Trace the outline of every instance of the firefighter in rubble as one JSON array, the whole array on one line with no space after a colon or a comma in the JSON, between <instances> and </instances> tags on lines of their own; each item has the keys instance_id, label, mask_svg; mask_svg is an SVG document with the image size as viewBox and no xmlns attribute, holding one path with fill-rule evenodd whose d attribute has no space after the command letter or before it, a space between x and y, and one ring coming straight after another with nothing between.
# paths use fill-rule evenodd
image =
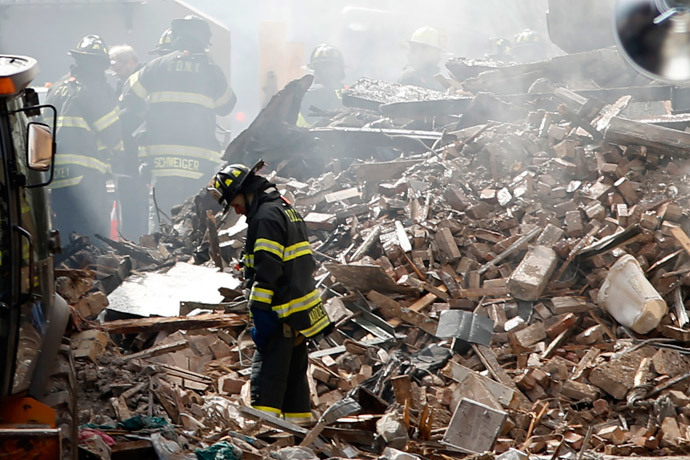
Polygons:
<instances>
[{"instance_id":1,"label":"firefighter in rubble","mask_svg":"<svg viewBox=\"0 0 690 460\"><path fill-rule=\"evenodd\" d=\"M486 51L484 55L485 59L501 62L512 62L514 58L511 54L511 44L508 39L501 37L492 37L487 40Z\"/></svg>"},{"instance_id":2,"label":"firefighter in rubble","mask_svg":"<svg viewBox=\"0 0 690 460\"><path fill-rule=\"evenodd\" d=\"M295 423L311 421L311 407L306 373L308 364L307 342L329 332L333 327L323 306L313 275L316 265L308 238L306 226L301 216L279 193L274 185L256 172L265 164L260 161L251 168L241 164L228 165L215 175L209 184L208 190L227 209L232 206L236 213L246 215L248 226L243 262L249 297L249 308L254 324L251 332L256 348L252 364L251 387L251 403L253 407Z\"/></svg>"},{"instance_id":3,"label":"firefighter in rubble","mask_svg":"<svg viewBox=\"0 0 690 460\"><path fill-rule=\"evenodd\" d=\"M342 53L334 46L323 44L316 47L311 53L308 68L313 72L314 78L313 83L306 93L302 102L297 124L304 127L310 127L322 117L311 113L313 109L323 112L331 112L342 108L342 91L344 87L343 82L345 75L344 59Z\"/></svg>"},{"instance_id":4,"label":"firefighter in rubble","mask_svg":"<svg viewBox=\"0 0 690 460\"><path fill-rule=\"evenodd\" d=\"M122 156L122 141L116 95L106 80L106 71L110 65L108 47L98 35L86 35L69 54L75 62L64 80L53 86L47 97L47 103L55 106L58 114L56 139L59 139L55 163L54 179L51 185L51 205L54 216L54 225L65 236L75 232L93 237L96 233L109 236L109 218L113 202L108 200L107 184L112 172L119 169Z\"/></svg>"},{"instance_id":5,"label":"firefighter in rubble","mask_svg":"<svg viewBox=\"0 0 690 460\"><path fill-rule=\"evenodd\" d=\"M432 27L427 26L419 28L415 31L407 42L408 56L408 65L398 82L405 85L417 86L433 90L442 91L445 90L440 83L436 80L436 74L440 73L439 65L443 55L446 44L446 38L444 33Z\"/></svg>"},{"instance_id":6,"label":"firefighter in rubble","mask_svg":"<svg viewBox=\"0 0 690 460\"><path fill-rule=\"evenodd\" d=\"M148 54L158 56L163 56L173 51L172 42L172 30L168 27L162 34L154 50L150 50Z\"/></svg>"},{"instance_id":7,"label":"firefighter in rubble","mask_svg":"<svg viewBox=\"0 0 690 460\"><path fill-rule=\"evenodd\" d=\"M511 52L517 62L524 63L529 63L544 60L548 58L547 44L541 34L532 29L526 28L515 35Z\"/></svg>"},{"instance_id":8,"label":"firefighter in rubble","mask_svg":"<svg viewBox=\"0 0 690 460\"><path fill-rule=\"evenodd\" d=\"M172 20L171 28L172 52L156 58L130 77L121 96L123 109L126 117L142 117L143 122L134 134L139 142L139 160L143 174L150 177L158 207L166 213L174 206L197 194L204 185L207 177L217 170L221 162L220 146L216 136L216 115L228 115L236 102L236 97L231 89L221 68L213 62L208 53L211 36L210 25L196 15Z\"/></svg>"}]
</instances>

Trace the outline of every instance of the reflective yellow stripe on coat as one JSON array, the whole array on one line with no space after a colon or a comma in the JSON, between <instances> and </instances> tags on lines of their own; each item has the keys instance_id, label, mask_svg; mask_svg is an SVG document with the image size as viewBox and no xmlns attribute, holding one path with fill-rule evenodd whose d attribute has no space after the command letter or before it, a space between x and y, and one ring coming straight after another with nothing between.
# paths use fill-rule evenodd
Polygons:
<instances>
[{"instance_id":1,"label":"reflective yellow stripe on coat","mask_svg":"<svg viewBox=\"0 0 690 460\"><path fill-rule=\"evenodd\" d=\"M55 164L56 166L67 165L76 165L95 170L103 174L105 174L110 171L110 165L95 158L84 155L60 153L56 155Z\"/></svg>"},{"instance_id":2,"label":"reflective yellow stripe on coat","mask_svg":"<svg viewBox=\"0 0 690 460\"><path fill-rule=\"evenodd\" d=\"M304 255L312 254L311 246L308 241L303 241L290 246L286 247L275 241L264 238L258 238L255 242L254 249L254 253L261 251L267 251L277 256L283 261L289 261Z\"/></svg>"},{"instance_id":3,"label":"reflective yellow stripe on coat","mask_svg":"<svg viewBox=\"0 0 690 460\"><path fill-rule=\"evenodd\" d=\"M214 108L218 108L224 106L224 105L229 103L234 93L230 85L229 84L224 94L214 102Z\"/></svg>"},{"instance_id":4,"label":"reflective yellow stripe on coat","mask_svg":"<svg viewBox=\"0 0 690 460\"><path fill-rule=\"evenodd\" d=\"M311 246L308 241L304 241L299 243L286 247L284 251L283 257L283 261L288 261L299 257L304 255L308 255L312 254Z\"/></svg>"},{"instance_id":5,"label":"reflective yellow stripe on coat","mask_svg":"<svg viewBox=\"0 0 690 460\"><path fill-rule=\"evenodd\" d=\"M93 123L93 127L94 127L96 131L100 132L104 130L113 124L119 121L119 108L116 108L111 111L100 118Z\"/></svg>"},{"instance_id":6,"label":"reflective yellow stripe on coat","mask_svg":"<svg viewBox=\"0 0 690 460\"><path fill-rule=\"evenodd\" d=\"M199 105L211 109L215 108L215 101L209 97L199 93L174 91L160 91L158 92L154 92L149 95L149 103L186 103Z\"/></svg>"},{"instance_id":7,"label":"reflective yellow stripe on coat","mask_svg":"<svg viewBox=\"0 0 690 460\"><path fill-rule=\"evenodd\" d=\"M83 176L79 176L74 178L57 180L52 181L49 187L52 189L57 189L75 186L79 184L83 178Z\"/></svg>"},{"instance_id":8,"label":"reflective yellow stripe on coat","mask_svg":"<svg viewBox=\"0 0 690 460\"><path fill-rule=\"evenodd\" d=\"M315 324L309 328L299 331L306 337L311 337L320 332L330 324L330 320L328 316L324 316Z\"/></svg>"},{"instance_id":9,"label":"reflective yellow stripe on coat","mask_svg":"<svg viewBox=\"0 0 690 460\"><path fill-rule=\"evenodd\" d=\"M282 260L285 248L280 243L264 238L258 238L255 242L254 249L254 253L261 251L265 251L274 254Z\"/></svg>"},{"instance_id":10,"label":"reflective yellow stripe on coat","mask_svg":"<svg viewBox=\"0 0 690 460\"><path fill-rule=\"evenodd\" d=\"M253 286L251 291L249 301L255 301L265 303L270 305L271 304L274 293L272 290L260 288L255 286Z\"/></svg>"},{"instance_id":11,"label":"reflective yellow stripe on coat","mask_svg":"<svg viewBox=\"0 0 690 460\"><path fill-rule=\"evenodd\" d=\"M201 172L196 172L183 170L179 169L154 169L152 172L152 176L157 177L182 177L194 179L199 179L205 174Z\"/></svg>"},{"instance_id":12,"label":"reflective yellow stripe on coat","mask_svg":"<svg viewBox=\"0 0 690 460\"><path fill-rule=\"evenodd\" d=\"M285 318L294 313L310 309L321 302L321 298L318 290L315 289L306 295L291 301L285 304L273 306L272 309L277 314L279 318Z\"/></svg>"},{"instance_id":13,"label":"reflective yellow stripe on coat","mask_svg":"<svg viewBox=\"0 0 690 460\"><path fill-rule=\"evenodd\" d=\"M83 117L71 116L67 116L61 115L57 117L56 128L66 127L75 128L80 128L91 132L91 128L87 121Z\"/></svg>"},{"instance_id":14,"label":"reflective yellow stripe on coat","mask_svg":"<svg viewBox=\"0 0 690 460\"><path fill-rule=\"evenodd\" d=\"M144 86L141 83L139 79L140 71L137 71L129 77L128 82L129 85L135 94L142 99L147 99L148 93Z\"/></svg>"},{"instance_id":15,"label":"reflective yellow stripe on coat","mask_svg":"<svg viewBox=\"0 0 690 460\"><path fill-rule=\"evenodd\" d=\"M249 255L245 254L243 257L242 262L243 263L245 267L252 268L254 268L254 255Z\"/></svg>"},{"instance_id":16,"label":"reflective yellow stripe on coat","mask_svg":"<svg viewBox=\"0 0 690 460\"><path fill-rule=\"evenodd\" d=\"M157 145L139 146L139 158L157 156L183 156L193 158L197 158L217 163L221 163L222 161L220 152L215 150L192 146L176 145L165 145L161 144Z\"/></svg>"}]
</instances>

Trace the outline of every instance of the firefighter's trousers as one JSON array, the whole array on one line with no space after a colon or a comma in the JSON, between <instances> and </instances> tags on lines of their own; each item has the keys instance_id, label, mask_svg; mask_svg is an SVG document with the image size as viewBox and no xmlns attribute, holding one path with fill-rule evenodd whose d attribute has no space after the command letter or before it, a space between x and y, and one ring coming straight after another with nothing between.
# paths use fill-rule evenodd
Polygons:
<instances>
[{"instance_id":1,"label":"firefighter's trousers","mask_svg":"<svg viewBox=\"0 0 690 460\"><path fill-rule=\"evenodd\" d=\"M310 396L307 378L308 359L306 339L285 323L277 328L277 332L270 338L262 349L255 352L252 364L251 387L251 403L254 408L281 416L288 420L302 420L311 418Z\"/></svg>"}]
</instances>

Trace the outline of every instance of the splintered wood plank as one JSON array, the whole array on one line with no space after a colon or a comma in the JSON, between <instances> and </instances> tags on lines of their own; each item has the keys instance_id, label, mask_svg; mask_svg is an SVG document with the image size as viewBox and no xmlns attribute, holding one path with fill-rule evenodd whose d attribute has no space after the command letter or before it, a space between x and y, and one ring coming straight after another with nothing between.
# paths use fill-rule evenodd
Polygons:
<instances>
[{"instance_id":1,"label":"splintered wood plank","mask_svg":"<svg viewBox=\"0 0 690 460\"><path fill-rule=\"evenodd\" d=\"M515 393L514 389L507 386L481 374L473 370L463 366L453 361L449 361L448 365L443 372L446 376L460 383L461 383L469 377L473 376L481 381L485 385L487 389L498 402L505 407L511 408L514 400Z\"/></svg>"},{"instance_id":2,"label":"splintered wood plank","mask_svg":"<svg viewBox=\"0 0 690 460\"><path fill-rule=\"evenodd\" d=\"M500 365L496 357L491 348L482 345L472 344L473 349L491 375L499 382L515 391L515 393L521 406L529 407L531 404L526 396L520 390L512 379Z\"/></svg>"},{"instance_id":3,"label":"splintered wood plank","mask_svg":"<svg viewBox=\"0 0 690 460\"><path fill-rule=\"evenodd\" d=\"M382 230L381 226L377 226L372 229L369 234L351 257L350 262L353 262L358 260L365 255L378 240Z\"/></svg>"},{"instance_id":4,"label":"splintered wood plank","mask_svg":"<svg viewBox=\"0 0 690 460\"><path fill-rule=\"evenodd\" d=\"M111 453L118 456L131 455L135 456L135 458L152 458L156 455L151 441L147 440L138 440L134 441L119 441L111 447Z\"/></svg>"},{"instance_id":5,"label":"splintered wood plank","mask_svg":"<svg viewBox=\"0 0 690 460\"><path fill-rule=\"evenodd\" d=\"M411 378L408 374L404 374L392 378L391 382L393 386L396 401L401 404L406 404L407 401L411 400L412 396L411 383Z\"/></svg>"},{"instance_id":6,"label":"splintered wood plank","mask_svg":"<svg viewBox=\"0 0 690 460\"><path fill-rule=\"evenodd\" d=\"M391 318L388 323L395 327L404 322L418 327L431 335L434 335L438 326L437 322L429 318L425 315L416 311L406 308L401 307L398 302L386 296L375 291L371 291L366 295L370 301L377 305L386 318Z\"/></svg>"},{"instance_id":7,"label":"splintered wood plank","mask_svg":"<svg viewBox=\"0 0 690 460\"><path fill-rule=\"evenodd\" d=\"M419 299L409 306L408 309L416 312L420 312L433 303L438 299L437 295L431 292L429 292L424 296ZM442 292L447 292L447 288L444 286L440 286L436 288L436 289Z\"/></svg>"},{"instance_id":8,"label":"splintered wood plank","mask_svg":"<svg viewBox=\"0 0 690 460\"><path fill-rule=\"evenodd\" d=\"M415 289L396 284L392 278L388 276L383 268L377 265L345 265L330 263L326 263L324 266L336 280L351 291L367 292L374 290L384 293L395 293L410 294L416 291Z\"/></svg>"},{"instance_id":9,"label":"splintered wood plank","mask_svg":"<svg viewBox=\"0 0 690 460\"><path fill-rule=\"evenodd\" d=\"M508 285L503 287L472 288L464 289L460 289L458 296L460 298L477 298L486 296L489 297L498 297L507 295L509 291Z\"/></svg>"},{"instance_id":10,"label":"splintered wood plank","mask_svg":"<svg viewBox=\"0 0 690 460\"><path fill-rule=\"evenodd\" d=\"M670 230L672 235L686 252L686 253L690 254L690 237L683 231L681 227L675 227Z\"/></svg>"},{"instance_id":11,"label":"splintered wood plank","mask_svg":"<svg viewBox=\"0 0 690 460\"><path fill-rule=\"evenodd\" d=\"M338 201L343 201L351 198L360 197L361 195L357 187L350 188L327 194L325 197L327 203L330 203Z\"/></svg>"},{"instance_id":12,"label":"splintered wood plank","mask_svg":"<svg viewBox=\"0 0 690 460\"><path fill-rule=\"evenodd\" d=\"M422 310L433 303L433 302L439 298L435 294L431 293L427 293L427 294L419 299L411 305L410 305L409 309L417 312Z\"/></svg>"},{"instance_id":13,"label":"splintered wood plank","mask_svg":"<svg viewBox=\"0 0 690 460\"><path fill-rule=\"evenodd\" d=\"M439 276L446 288L451 298L459 297L461 288L455 278L445 271L443 270L437 270L436 272Z\"/></svg>"},{"instance_id":14,"label":"splintered wood plank","mask_svg":"<svg viewBox=\"0 0 690 460\"><path fill-rule=\"evenodd\" d=\"M123 356L123 360L126 361L134 359L155 357L160 355L177 351L184 349L189 348L190 344L187 340L182 340L171 343L161 344L130 355Z\"/></svg>"},{"instance_id":15,"label":"splintered wood plank","mask_svg":"<svg viewBox=\"0 0 690 460\"><path fill-rule=\"evenodd\" d=\"M591 347L587 352L580 360L575 368L572 373L570 380L576 380L580 378L587 367L598 357L601 352L601 350L595 347Z\"/></svg>"},{"instance_id":16,"label":"splintered wood plank","mask_svg":"<svg viewBox=\"0 0 690 460\"><path fill-rule=\"evenodd\" d=\"M605 140L612 143L623 145L635 144L654 148L662 152L677 153L683 154L690 145L690 133L664 127L631 120L618 117L613 117L605 131Z\"/></svg>"},{"instance_id":17,"label":"splintered wood plank","mask_svg":"<svg viewBox=\"0 0 690 460\"><path fill-rule=\"evenodd\" d=\"M402 223L396 220L395 223L396 235L400 245L401 249L405 252L412 252L412 246L410 242L404 227Z\"/></svg>"},{"instance_id":18,"label":"splintered wood plank","mask_svg":"<svg viewBox=\"0 0 690 460\"><path fill-rule=\"evenodd\" d=\"M110 321L102 324L101 327L106 331L110 333L130 334L144 331L148 332L169 331L186 330L227 327L242 326L246 325L246 315L240 315L229 313L211 313L188 317L152 317Z\"/></svg>"},{"instance_id":19,"label":"splintered wood plank","mask_svg":"<svg viewBox=\"0 0 690 460\"><path fill-rule=\"evenodd\" d=\"M158 378L155 375L152 379L153 388L151 390L152 393L163 407L165 411L173 422L179 424L180 422L180 415L177 407L182 407L176 405L176 402L171 400L168 395L170 391L169 385Z\"/></svg>"},{"instance_id":20,"label":"splintered wood plank","mask_svg":"<svg viewBox=\"0 0 690 460\"><path fill-rule=\"evenodd\" d=\"M564 330L555 338L553 340L546 348L541 355L541 359L545 360L550 357L553 352L561 345L570 331L570 327L569 329Z\"/></svg>"},{"instance_id":21,"label":"splintered wood plank","mask_svg":"<svg viewBox=\"0 0 690 460\"><path fill-rule=\"evenodd\" d=\"M608 126L612 118L618 115L628 104L632 98L629 94L621 97L613 104L606 109L600 118L596 119L595 126L598 131L604 131Z\"/></svg>"},{"instance_id":22,"label":"splintered wood plank","mask_svg":"<svg viewBox=\"0 0 690 460\"><path fill-rule=\"evenodd\" d=\"M535 227L517 240L510 246L491 260L478 269L480 275L486 272L493 266L497 264L514 253L520 250L523 246L542 232L541 227Z\"/></svg>"}]
</instances>

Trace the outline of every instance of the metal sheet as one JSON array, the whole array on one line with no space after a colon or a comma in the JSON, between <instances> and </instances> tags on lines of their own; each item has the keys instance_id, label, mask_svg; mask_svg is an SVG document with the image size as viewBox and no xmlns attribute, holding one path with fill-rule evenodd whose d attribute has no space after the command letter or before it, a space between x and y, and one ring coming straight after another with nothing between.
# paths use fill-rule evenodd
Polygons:
<instances>
[{"instance_id":1,"label":"metal sheet","mask_svg":"<svg viewBox=\"0 0 690 460\"><path fill-rule=\"evenodd\" d=\"M481 344L487 346L490 344L493 333L494 322L490 318L474 314L470 312L459 310L446 310L441 313L437 330L436 336L442 338L457 338L469 343Z\"/></svg>"},{"instance_id":2,"label":"metal sheet","mask_svg":"<svg viewBox=\"0 0 690 460\"><path fill-rule=\"evenodd\" d=\"M217 289L221 287L234 289L240 286L240 281L231 274L219 272L218 269L184 263L178 263L166 273L148 273L141 275L133 275L108 296L110 304L108 309L146 317L154 315L161 316L179 316L180 301L191 301L214 304L224 300Z\"/></svg>"},{"instance_id":3,"label":"metal sheet","mask_svg":"<svg viewBox=\"0 0 690 460\"><path fill-rule=\"evenodd\" d=\"M463 398L454 413L443 439L443 442L469 453L481 453L491 450L507 416L506 412L497 410L478 402Z\"/></svg>"},{"instance_id":4,"label":"metal sheet","mask_svg":"<svg viewBox=\"0 0 690 460\"><path fill-rule=\"evenodd\" d=\"M344 306L354 313L359 313L361 316L353 318L353 321L378 337L384 339L396 337L395 329L383 319L371 312L371 308L369 304L361 293L357 293L354 299L342 299Z\"/></svg>"}]
</instances>

